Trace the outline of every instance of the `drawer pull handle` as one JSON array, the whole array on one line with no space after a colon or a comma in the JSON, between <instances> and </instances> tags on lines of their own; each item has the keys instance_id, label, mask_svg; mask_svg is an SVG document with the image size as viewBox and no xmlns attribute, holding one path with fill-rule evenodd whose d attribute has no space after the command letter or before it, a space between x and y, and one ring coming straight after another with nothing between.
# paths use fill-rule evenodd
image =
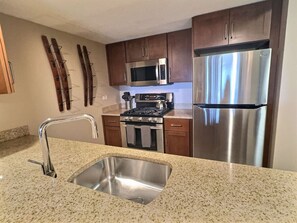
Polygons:
<instances>
[{"instance_id":1,"label":"drawer pull handle","mask_svg":"<svg viewBox=\"0 0 297 223\"><path fill-rule=\"evenodd\" d=\"M171 124L171 127L182 127L182 125L180 124Z\"/></svg>"},{"instance_id":2,"label":"drawer pull handle","mask_svg":"<svg viewBox=\"0 0 297 223\"><path fill-rule=\"evenodd\" d=\"M116 121L108 121L108 123L116 123Z\"/></svg>"}]
</instances>

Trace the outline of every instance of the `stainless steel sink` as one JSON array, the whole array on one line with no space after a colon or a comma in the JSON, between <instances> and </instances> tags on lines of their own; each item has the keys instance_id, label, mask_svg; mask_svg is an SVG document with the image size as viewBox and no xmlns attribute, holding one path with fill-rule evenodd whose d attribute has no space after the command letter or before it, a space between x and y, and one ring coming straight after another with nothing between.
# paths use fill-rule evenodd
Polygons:
<instances>
[{"instance_id":1,"label":"stainless steel sink","mask_svg":"<svg viewBox=\"0 0 297 223\"><path fill-rule=\"evenodd\" d=\"M70 180L70 182L89 188L133 201L142 204L147 204L157 197L158 195L163 189L171 173L171 168L168 164L163 164L137 159L113 156L109 156L100 160L90 167L85 170L74 178Z\"/></svg>"}]
</instances>

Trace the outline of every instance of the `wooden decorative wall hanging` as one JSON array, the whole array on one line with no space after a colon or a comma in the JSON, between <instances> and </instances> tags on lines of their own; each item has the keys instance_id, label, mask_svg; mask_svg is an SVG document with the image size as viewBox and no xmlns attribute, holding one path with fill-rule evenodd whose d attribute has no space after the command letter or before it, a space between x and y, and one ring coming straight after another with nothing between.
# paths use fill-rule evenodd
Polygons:
<instances>
[{"instance_id":1,"label":"wooden decorative wall hanging","mask_svg":"<svg viewBox=\"0 0 297 223\"><path fill-rule=\"evenodd\" d=\"M65 64L66 61L64 60L63 59L60 49L57 42L55 38L51 38L51 46L50 44L47 37L44 35L42 35L42 41L47 55L52 72L54 79L59 108L60 112L64 111L64 109L63 94L66 104L67 111L68 110L72 109L71 108L70 92L68 91L72 88L69 88L68 77Z\"/></svg>"},{"instance_id":2,"label":"wooden decorative wall hanging","mask_svg":"<svg viewBox=\"0 0 297 223\"><path fill-rule=\"evenodd\" d=\"M60 50L60 49L57 42L55 38L52 38L51 40L55 54L57 59L57 63L59 64L60 78L63 89L64 97L66 102L66 106L67 110L70 110L71 108L71 104L69 91L68 76L67 71L66 73L65 62L67 61L63 60Z\"/></svg>"},{"instance_id":3,"label":"wooden decorative wall hanging","mask_svg":"<svg viewBox=\"0 0 297 223\"><path fill-rule=\"evenodd\" d=\"M55 58L55 57L51 49L51 47L48 40L46 36L43 35L42 37L42 41L47 55L52 72L54 80L56 91L57 98L58 102L59 110L61 112L64 110L63 101L61 84L60 80L59 71Z\"/></svg>"},{"instance_id":4,"label":"wooden decorative wall hanging","mask_svg":"<svg viewBox=\"0 0 297 223\"><path fill-rule=\"evenodd\" d=\"M77 48L79 57L83 73L84 83L84 105L87 106L89 100L89 104L92 105L93 105L93 100L94 98L93 93L94 87L93 83L93 79L92 64L90 63L89 54L89 53L86 46L85 47L84 45L82 50L81 47L78 43Z\"/></svg>"},{"instance_id":5,"label":"wooden decorative wall hanging","mask_svg":"<svg viewBox=\"0 0 297 223\"><path fill-rule=\"evenodd\" d=\"M84 106L86 107L88 104L88 76L86 66L85 64L83 55L81 47L78 43L77 45L77 48L80 61L81 67L82 67L83 77L84 96Z\"/></svg>"}]
</instances>

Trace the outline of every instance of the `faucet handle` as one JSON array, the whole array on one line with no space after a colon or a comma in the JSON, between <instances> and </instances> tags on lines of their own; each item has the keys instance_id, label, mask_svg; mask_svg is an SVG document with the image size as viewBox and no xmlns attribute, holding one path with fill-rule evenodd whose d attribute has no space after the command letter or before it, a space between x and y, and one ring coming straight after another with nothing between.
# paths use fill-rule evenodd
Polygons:
<instances>
[{"instance_id":1,"label":"faucet handle","mask_svg":"<svg viewBox=\"0 0 297 223\"><path fill-rule=\"evenodd\" d=\"M57 176L56 172L55 171L47 172L46 172L44 163L39 162L34 160L28 159L28 162L35 164L40 165L44 174L45 175L46 175L56 178Z\"/></svg>"},{"instance_id":2,"label":"faucet handle","mask_svg":"<svg viewBox=\"0 0 297 223\"><path fill-rule=\"evenodd\" d=\"M28 162L35 164L40 165L44 173L44 164L40 162L34 160L28 159Z\"/></svg>"}]
</instances>

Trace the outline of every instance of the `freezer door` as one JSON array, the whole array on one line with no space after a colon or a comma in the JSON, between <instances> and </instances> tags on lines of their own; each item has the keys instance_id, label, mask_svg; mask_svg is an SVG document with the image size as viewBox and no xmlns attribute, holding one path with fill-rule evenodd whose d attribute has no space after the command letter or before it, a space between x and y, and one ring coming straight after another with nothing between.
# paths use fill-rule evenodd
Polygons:
<instances>
[{"instance_id":1,"label":"freezer door","mask_svg":"<svg viewBox=\"0 0 297 223\"><path fill-rule=\"evenodd\" d=\"M238 52L201 57L194 58L193 67L194 65L193 80L193 104L254 104L256 105L267 104L268 86L270 69L271 49L265 49L263 50L259 50Z\"/></svg>"},{"instance_id":2,"label":"freezer door","mask_svg":"<svg viewBox=\"0 0 297 223\"><path fill-rule=\"evenodd\" d=\"M259 108L251 109L228 109L206 108L202 108L194 105L193 110L194 119L193 126L193 156L196 157L214 160L223 161L234 163L247 164L257 166L262 166L266 113L266 105Z\"/></svg>"}]
</instances>

